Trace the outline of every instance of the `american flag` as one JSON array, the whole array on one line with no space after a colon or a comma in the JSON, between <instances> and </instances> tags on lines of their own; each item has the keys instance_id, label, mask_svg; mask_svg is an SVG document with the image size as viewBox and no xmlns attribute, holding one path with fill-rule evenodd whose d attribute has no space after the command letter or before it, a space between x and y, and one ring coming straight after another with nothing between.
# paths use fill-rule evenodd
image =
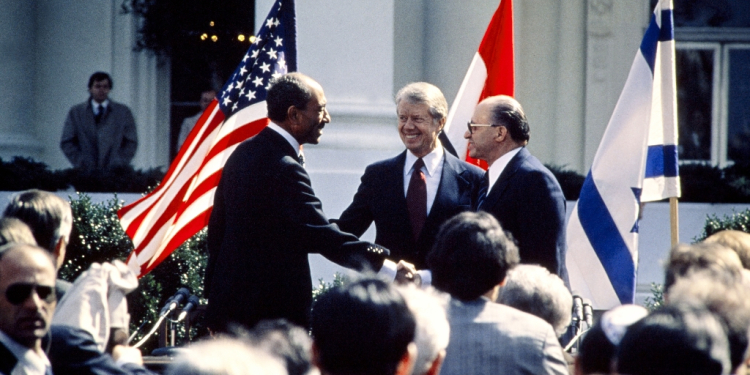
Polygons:
<instances>
[{"instance_id":1,"label":"american flag","mask_svg":"<svg viewBox=\"0 0 750 375\"><path fill-rule=\"evenodd\" d=\"M219 182L224 164L239 143L257 134L269 123L266 107L266 95L272 79L288 72L296 71L296 29L294 0L278 0L274 4L250 48L233 74L220 93L204 112L184 143L161 183L153 192L118 211L122 227L134 242L134 248L127 261L128 266L140 277L147 274L184 242L207 225L212 209L215 190Z\"/></svg>"}]
</instances>

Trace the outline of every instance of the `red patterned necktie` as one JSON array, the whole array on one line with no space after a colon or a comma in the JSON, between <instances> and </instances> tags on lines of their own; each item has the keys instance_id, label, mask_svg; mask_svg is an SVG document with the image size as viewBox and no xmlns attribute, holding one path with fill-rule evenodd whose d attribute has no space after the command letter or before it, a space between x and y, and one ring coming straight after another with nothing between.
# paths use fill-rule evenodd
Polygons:
<instances>
[{"instance_id":1,"label":"red patterned necktie","mask_svg":"<svg viewBox=\"0 0 750 375\"><path fill-rule=\"evenodd\" d=\"M427 212L426 178L422 168L425 164L421 157L413 164L413 170L409 184L406 197L407 201L407 206L410 217L414 239L417 240L426 220Z\"/></svg>"}]
</instances>

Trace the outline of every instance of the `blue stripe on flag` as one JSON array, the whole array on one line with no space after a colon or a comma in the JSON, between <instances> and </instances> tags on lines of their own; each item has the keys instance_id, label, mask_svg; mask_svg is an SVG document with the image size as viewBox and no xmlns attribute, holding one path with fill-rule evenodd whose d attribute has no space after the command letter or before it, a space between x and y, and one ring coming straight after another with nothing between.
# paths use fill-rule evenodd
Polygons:
<instances>
[{"instance_id":1,"label":"blue stripe on flag","mask_svg":"<svg viewBox=\"0 0 750 375\"><path fill-rule=\"evenodd\" d=\"M649 66L652 74L653 75L656 56L657 50L657 46L660 34L660 31L656 21L655 15L652 15L651 20L645 34L640 47L641 52Z\"/></svg>"},{"instance_id":2,"label":"blue stripe on flag","mask_svg":"<svg viewBox=\"0 0 750 375\"><path fill-rule=\"evenodd\" d=\"M645 178L660 177L660 176L669 177L677 177L679 168L678 163L677 147L674 145L653 145L648 147L647 158L645 172Z\"/></svg>"},{"instance_id":3,"label":"blue stripe on flag","mask_svg":"<svg viewBox=\"0 0 750 375\"><path fill-rule=\"evenodd\" d=\"M633 303L635 287L635 267L632 256L594 182L590 171L583 185L578 203L578 215L580 223L610 280L615 291L621 303Z\"/></svg>"},{"instance_id":4,"label":"blue stripe on flag","mask_svg":"<svg viewBox=\"0 0 750 375\"><path fill-rule=\"evenodd\" d=\"M672 9L663 9L661 12L661 27L659 39L661 42L674 40L674 33L672 13Z\"/></svg>"}]
</instances>

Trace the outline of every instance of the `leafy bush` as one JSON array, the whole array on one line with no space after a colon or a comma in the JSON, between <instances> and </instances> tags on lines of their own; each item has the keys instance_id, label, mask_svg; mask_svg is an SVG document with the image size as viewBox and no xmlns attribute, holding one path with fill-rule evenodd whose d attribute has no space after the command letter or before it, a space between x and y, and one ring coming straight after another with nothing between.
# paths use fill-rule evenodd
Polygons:
<instances>
[{"instance_id":1,"label":"leafy bush","mask_svg":"<svg viewBox=\"0 0 750 375\"><path fill-rule=\"evenodd\" d=\"M17 191L35 188L48 191L64 190L73 187L76 191L99 192L131 192L140 193L157 184L163 179L164 173L158 167L146 170L136 170L129 166L103 170L96 170L86 171L73 168L54 171L49 169L47 165L28 158L16 156L9 163L0 159L0 191Z\"/></svg>"},{"instance_id":2,"label":"leafy bush","mask_svg":"<svg viewBox=\"0 0 750 375\"><path fill-rule=\"evenodd\" d=\"M101 203L92 203L88 195L80 193L76 199L71 197L71 205L74 217L74 225L67 251L66 260L59 273L60 277L71 282L90 266L94 262L104 262L119 259L124 262L133 249L133 244L121 227L116 213L123 205L116 195L111 200ZM128 295L128 305L131 316L131 332L145 322L145 327L150 327L156 322L161 305L182 286L186 287L199 297L203 297L203 278L207 259L206 242L206 231L203 230L187 241L151 272L139 280L139 288ZM157 341L153 338L143 348L147 352L156 346ZM184 330L178 337L178 343L186 337Z\"/></svg>"},{"instance_id":3,"label":"leafy bush","mask_svg":"<svg viewBox=\"0 0 750 375\"><path fill-rule=\"evenodd\" d=\"M750 209L738 213L734 213L730 216L724 215L722 219L714 215L708 215L704 226L703 233L694 239L696 243L702 241L713 234L723 230L736 230L750 233Z\"/></svg>"}]
</instances>

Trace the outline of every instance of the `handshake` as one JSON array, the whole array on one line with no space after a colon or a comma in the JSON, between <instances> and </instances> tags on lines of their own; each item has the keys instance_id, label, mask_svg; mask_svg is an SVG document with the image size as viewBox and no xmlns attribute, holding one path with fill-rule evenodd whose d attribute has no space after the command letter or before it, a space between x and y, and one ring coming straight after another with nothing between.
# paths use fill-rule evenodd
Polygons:
<instances>
[{"instance_id":1,"label":"handshake","mask_svg":"<svg viewBox=\"0 0 750 375\"><path fill-rule=\"evenodd\" d=\"M400 260L397 265L397 271L395 279L395 283L402 284L413 283L417 285L417 286L421 286L422 282L422 278L417 272L416 267L412 264L403 260Z\"/></svg>"}]
</instances>

